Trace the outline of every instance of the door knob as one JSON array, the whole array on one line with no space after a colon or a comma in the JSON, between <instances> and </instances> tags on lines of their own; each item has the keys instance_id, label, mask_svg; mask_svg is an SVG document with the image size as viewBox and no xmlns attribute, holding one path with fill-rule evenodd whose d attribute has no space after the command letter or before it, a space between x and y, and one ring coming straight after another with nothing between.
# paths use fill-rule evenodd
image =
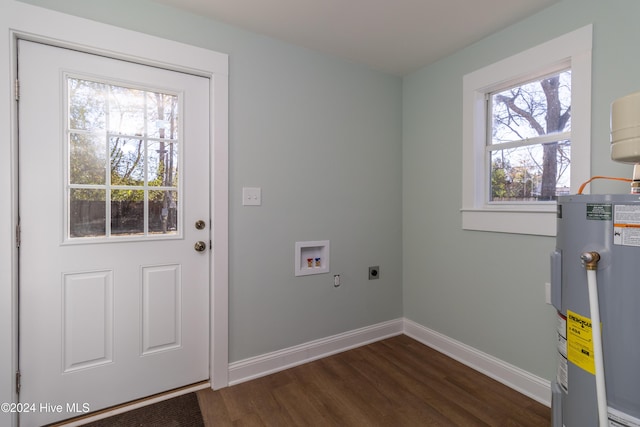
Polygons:
<instances>
[{"instance_id":1,"label":"door knob","mask_svg":"<svg viewBox=\"0 0 640 427\"><path fill-rule=\"evenodd\" d=\"M195 243L194 248L197 252L202 252L206 250L206 243L202 241L199 241Z\"/></svg>"}]
</instances>

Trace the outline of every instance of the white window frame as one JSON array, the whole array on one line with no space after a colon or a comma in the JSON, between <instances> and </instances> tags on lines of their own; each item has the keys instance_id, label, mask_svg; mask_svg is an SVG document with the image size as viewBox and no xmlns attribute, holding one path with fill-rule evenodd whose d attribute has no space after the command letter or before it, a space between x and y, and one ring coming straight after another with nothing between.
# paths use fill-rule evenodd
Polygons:
<instances>
[{"instance_id":1,"label":"white window frame","mask_svg":"<svg viewBox=\"0 0 640 427\"><path fill-rule=\"evenodd\" d=\"M487 111L486 94L497 89L529 80L546 72L556 71L568 65L572 71L571 130L571 193L575 193L582 182L590 178L591 89L592 24L586 26L468 74L463 77L463 156L462 223L463 229L485 231L552 236L556 236L556 218L557 204L553 202L521 202L488 204L488 193L489 165L486 159Z\"/></svg>"}]
</instances>

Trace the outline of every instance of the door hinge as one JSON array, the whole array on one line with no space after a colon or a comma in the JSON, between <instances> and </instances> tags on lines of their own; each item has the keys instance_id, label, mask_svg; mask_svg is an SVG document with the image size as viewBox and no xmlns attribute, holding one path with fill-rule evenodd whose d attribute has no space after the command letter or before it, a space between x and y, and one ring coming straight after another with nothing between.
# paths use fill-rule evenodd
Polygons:
<instances>
[{"instance_id":1,"label":"door hinge","mask_svg":"<svg viewBox=\"0 0 640 427\"><path fill-rule=\"evenodd\" d=\"M19 394L20 392L21 384L21 376L20 371L16 371L16 393Z\"/></svg>"},{"instance_id":2,"label":"door hinge","mask_svg":"<svg viewBox=\"0 0 640 427\"><path fill-rule=\"evenodd\" d=\"M19 223L17 226L16 224L16 247L19 248L20 248L21 240L21 228Z\"/></svg>"},{"instance_id":3,"label":"door hinge","mask_svg":"<svg viewBox=\"0 0 640 427\"><path fill-rule=\"evenodd\" d=\"M14 87L15 93L15 100L18 101L20 100L20 85L19 80L16 80L15 83L15 89Z\"/></svg>"}]
</instances>

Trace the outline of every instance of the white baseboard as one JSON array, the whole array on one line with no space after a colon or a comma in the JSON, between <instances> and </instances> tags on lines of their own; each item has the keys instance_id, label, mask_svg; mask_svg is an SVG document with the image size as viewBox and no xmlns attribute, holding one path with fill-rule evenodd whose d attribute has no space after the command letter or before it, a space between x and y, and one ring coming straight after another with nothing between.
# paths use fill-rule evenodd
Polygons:
<instances>
[{"instance_id":1,"label":"white baseboard","mask_svg":"<svg viewBox=\"0 0 640 427\"><path fill-rule=\"evenodd\" d=\"M280 371L334 354L404 333L408 336L476 370L549 407L551 403L550 382L494 357L407 319L397 319L314 341L266 354L231 363L229 367L229 386L234 385Z\"/></svg>"},{"instance_id":2,"label":"white baseboard","mask_svg":"<svg viewBox=\"0 0 640 427\"><path fill-rule=\"evenodd\" d=\"M549 407L551 406L551 397L550 382L510 364L476 349L416 323L404 318L404 333L408 336L480 372L525 395Z\"/></svg>"},{"instance_id":3,"label":"white baseboard","mask_svg":"<svg viewBox=\"0 0 640 427\"><path fill-rule=\"evenodd\" d=\"M264 376L331 355L374 342L403 333L403 319L397 319L362 328L277 351L254 357L229 364L229 386Z\"/></svg>"}]
</instances>

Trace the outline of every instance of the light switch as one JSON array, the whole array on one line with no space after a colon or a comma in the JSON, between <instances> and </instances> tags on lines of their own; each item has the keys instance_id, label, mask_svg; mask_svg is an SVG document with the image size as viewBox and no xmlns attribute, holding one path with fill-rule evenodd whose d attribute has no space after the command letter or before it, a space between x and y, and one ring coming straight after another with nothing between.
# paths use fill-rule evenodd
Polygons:
<instances>
[{"instance_id":1,"label":"light switch","mask_svg":"<svg viewBox=\"0 0 640 427\"><path fill-rule=\"evenodd\" d=\"M261 188L257 187L243 187L243 206L261 206Z\"/></svg>"}]
</instances>

